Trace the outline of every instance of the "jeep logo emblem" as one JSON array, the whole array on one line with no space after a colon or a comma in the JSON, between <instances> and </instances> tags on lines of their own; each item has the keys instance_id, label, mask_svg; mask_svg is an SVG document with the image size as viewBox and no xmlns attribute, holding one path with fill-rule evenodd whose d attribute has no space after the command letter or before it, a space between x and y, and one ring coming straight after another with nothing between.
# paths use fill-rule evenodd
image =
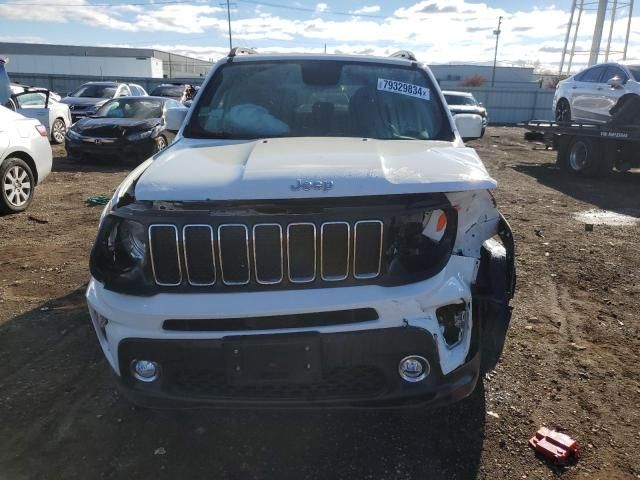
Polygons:
<instances>
[{"instance_id":1,"label":"jeep logo emblem","mask_svg":"<svg viewBox=\"0 0 640 480\"><path fill-rule=\"evenodd\" d=\"M321 180L317 180L313 181L309 180L297 179L295 184L292 184L290 187L292 191L301 191L299 190L308 191L314 190L317 191L322 191L326 192L334 188L334 181Z\"/></svg>"}]
</instances>

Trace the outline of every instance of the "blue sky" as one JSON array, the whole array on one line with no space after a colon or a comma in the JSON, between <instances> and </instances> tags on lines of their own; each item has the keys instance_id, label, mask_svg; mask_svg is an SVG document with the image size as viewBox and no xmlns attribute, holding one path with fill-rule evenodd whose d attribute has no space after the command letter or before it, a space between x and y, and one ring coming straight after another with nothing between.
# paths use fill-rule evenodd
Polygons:
<instances>
[{"instance_id":1,"label":"blue sky","mask_svg":"<svg viewBox=\"0 0 640 480\"><path fill-rule=\"evenodd\" d=\"M386 54L401 48L411 49L427 62L488 62L492 60L494 39L492 33L499 15L504 17L499 59L516 64L540 63L551 68L558 63L572 0L507 1L495 0L484 2L460 0L387 1L359 0L285 1L236 0L232 5L232 30L235 45L249 46L268 51L297 51L322 52L326 43L328 52ZM187 3L183 0L132 0L126 5L123 0L0 0L0 41L24 41L81 45L117 45L137 47L150 47L208 58L218 58L228 50L226 11L217 0L197 0ZM593 29L594 11L583 15L584 34L578 40L578 49L589 49L588 31ZM615 26L614 47L621 43L626 27L626 19L620 17ZM638 19L633 19L632 50L637 49L640 33Z\"/></svg>"}]
</instances>

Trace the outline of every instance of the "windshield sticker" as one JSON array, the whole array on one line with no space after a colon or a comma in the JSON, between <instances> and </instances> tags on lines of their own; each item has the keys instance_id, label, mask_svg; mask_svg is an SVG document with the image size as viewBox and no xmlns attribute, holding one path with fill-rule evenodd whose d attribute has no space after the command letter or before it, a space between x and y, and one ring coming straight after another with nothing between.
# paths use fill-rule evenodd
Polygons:
<instances>
[{"instance_id":1,"label":"windshield sticker","mask_svg":"<svg viewBox=\"0 0 640 480\"><path fill-rule=\"evenodd\" d=\"M430 100L430 91L428 88L408 83L380 78L378 80L377 89L380 91L386 91L410 96L426 100Z\"/></svg>"}]
</instances>

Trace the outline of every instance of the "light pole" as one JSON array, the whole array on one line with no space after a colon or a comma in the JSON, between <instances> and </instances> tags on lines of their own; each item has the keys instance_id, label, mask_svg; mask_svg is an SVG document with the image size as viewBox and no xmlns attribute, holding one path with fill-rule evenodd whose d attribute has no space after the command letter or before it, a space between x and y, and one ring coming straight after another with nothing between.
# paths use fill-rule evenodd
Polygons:
<instances>
[{"instance_id":1,"label":"light pole","mask_svg":"<svg viewBox=\"0 0 640 480\"><path fill-rule=\"evenodd\" d=\"M503 18L501 15L499 18L498 24L498 28L497 29L493 31L493 33L496 37L496 38L493 67L492 74L491 87L495 87L495 76L496 70L497 56L499 37L501 33L500 29Z\"/></svg>"}]
</instances>

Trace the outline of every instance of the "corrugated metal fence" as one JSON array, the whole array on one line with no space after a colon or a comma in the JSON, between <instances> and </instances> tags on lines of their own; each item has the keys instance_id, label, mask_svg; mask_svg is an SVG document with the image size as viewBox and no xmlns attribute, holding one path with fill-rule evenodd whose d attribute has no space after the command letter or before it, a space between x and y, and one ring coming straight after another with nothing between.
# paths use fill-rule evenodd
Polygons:
<instances>
[{"instance_id":1,"label":"corrugated metal fence","mask_svg":"<svg viewBox=\"0 0 640 480\"><path fill-rule=\"evenodd\" d=\"M532 87L520 87L510 88L498 87L494 88L486 87L466 87L455 89L473 93L477 100L483 103L488 110L490 123L510 124L534 119L547 120L553 120L552 101L555 91L551 90ZM74 90L85 82L100 80L98 78L89 76L57 75L10 73L13 82L36 86L50 89L62 95ZM165 79L155 78L119 78L103 77L105 81L116 80L124 82L139 84L149 91L159 84L172 82L193 83L200 83L204 78Z\"/></svg>"}]
</instances>

